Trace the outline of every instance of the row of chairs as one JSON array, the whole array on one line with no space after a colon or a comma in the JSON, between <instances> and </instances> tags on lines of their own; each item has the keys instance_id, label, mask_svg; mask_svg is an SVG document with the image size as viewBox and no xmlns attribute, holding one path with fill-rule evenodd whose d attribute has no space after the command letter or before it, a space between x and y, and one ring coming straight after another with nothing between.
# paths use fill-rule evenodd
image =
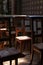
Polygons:
<instances>
[{"instance_id":1,"label":"row of chairs","mask_svg":"<svg viewBox=\"0 0 43 65\"><path fill-rule=\"evenodd\" d=\"M37 44L32 44L32 50L31 54L32 56L30 65L31 64L32 64L33 59L34 55L34 51L40 53L40 58L41 56L40 61L40 65L42 65L43 55L43 43L39 43ZM22 36L22 34L23 32L23 36L25 36L26 31L24 34L23 30L16 28L16 36L17 38L19 34ZM21 43L23 45L20 41L19 43ZM3 45L0 46L3 47ZM21 34L20 32L21 32L22 32ZM17 43L17 42L16 41L16 43ZM22 48L23 48L23 47L22 46Z\"/></svg>"}]
</instances>

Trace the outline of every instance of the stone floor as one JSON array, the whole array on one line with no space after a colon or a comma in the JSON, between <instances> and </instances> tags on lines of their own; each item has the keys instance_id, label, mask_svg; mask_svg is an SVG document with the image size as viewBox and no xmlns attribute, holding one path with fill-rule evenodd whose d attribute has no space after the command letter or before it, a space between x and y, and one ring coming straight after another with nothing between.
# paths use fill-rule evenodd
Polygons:
<instances>
[{"instance_id":1,"label":"stone floor","mask_svg":"<svg viewBox=\"0 0 43 65\"><path fill-rule=\"evenodd\" d=\"M30 61L30 54L27 52L23 52L26 56L22 58L19 58L18 61L18 65L29 65ZM36 55L34 55L34 57L32 65L37 65L37 63L39 59L40 58ZM5 61L7 62L3 62L3 65L10 65L10 61ZM12 60L12 65L15 65L15 60Z\"/></svg>"}]
</instances>

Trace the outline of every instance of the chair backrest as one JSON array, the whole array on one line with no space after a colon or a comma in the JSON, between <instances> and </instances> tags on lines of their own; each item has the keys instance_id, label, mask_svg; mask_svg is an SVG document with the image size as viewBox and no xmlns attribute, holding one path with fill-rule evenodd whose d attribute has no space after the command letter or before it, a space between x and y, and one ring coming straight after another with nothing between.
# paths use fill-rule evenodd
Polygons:
<instances>
[{"instance_id":1,"label":"chair backrest","mask_svg":"<svg viewBox=\"0 0 43 65\"><path fill-rule=\"evenodd\" d=\"M25 30L21 28L18 27L14 30L16 30L16 36L21 36L25 35Z\"/></svg>"}]
</instances>

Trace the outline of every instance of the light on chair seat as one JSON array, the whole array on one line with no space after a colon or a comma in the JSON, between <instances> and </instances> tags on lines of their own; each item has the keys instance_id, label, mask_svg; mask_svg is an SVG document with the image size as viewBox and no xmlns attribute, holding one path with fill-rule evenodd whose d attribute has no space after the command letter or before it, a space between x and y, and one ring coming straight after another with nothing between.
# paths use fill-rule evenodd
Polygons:
<instances>
[{"instance_id":1,"label":"light on chair seat","mask_svg":"<svg viewBox=\"0 0 43 65\"><path fill-rule=\"evenodd\" d=\"M7 28L0 28L0 30L7 30Z\"/></svg>"},{"instance_id":2,"label":"light on chair seat","mask_svg":"<svg viewBox=\"0 0 43 65\"><path fill-rule=\"evenodd\" d=\"M17 36L16 39L21 40L26 40L31 39L31 37L25 36Z\"/></svg>"}]
</instances>

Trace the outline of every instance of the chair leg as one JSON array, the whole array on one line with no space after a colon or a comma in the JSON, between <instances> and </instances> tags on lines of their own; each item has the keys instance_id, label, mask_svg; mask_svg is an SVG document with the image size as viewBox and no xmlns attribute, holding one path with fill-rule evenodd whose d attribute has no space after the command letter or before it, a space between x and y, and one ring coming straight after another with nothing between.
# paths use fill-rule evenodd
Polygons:
<instances>
[{"instance_id":1,"label":"chair leg","mask_svg":"<svg viewBox=\"0 0 43 65\"><path fill-rule=\"evenodd\" d=\"M12 65L12 60L10 60L10 65Z\"/></svg>"},{"instance_id":2,"label":"chair leg","mask_svg":"<svg viewBox=\"0 0 43 65\"><path fill-rule=\"evenodd\" d=\"M34 54L34 49L31 54L31 58L30 63L29 65L32 65Z\"/></svg>"},{"instance_id":3,"label":"chair leg","mask_svg":"<svg viewBox=\"0 0 43 65\"><path fill-rule=\"evenodd\" d=\"M40 65L43 65L43 53L41 53Z\"/></svg>"},{"instance_id":4,"label":"chair leg","mask_svg":"<svg viewBox=\"0 0 43 65\"><path fill-rule=\"evenodd\" d=\"M15 65L18 65L18 59L16 57L15 61Z\"/></svg>"}]
</instances>

